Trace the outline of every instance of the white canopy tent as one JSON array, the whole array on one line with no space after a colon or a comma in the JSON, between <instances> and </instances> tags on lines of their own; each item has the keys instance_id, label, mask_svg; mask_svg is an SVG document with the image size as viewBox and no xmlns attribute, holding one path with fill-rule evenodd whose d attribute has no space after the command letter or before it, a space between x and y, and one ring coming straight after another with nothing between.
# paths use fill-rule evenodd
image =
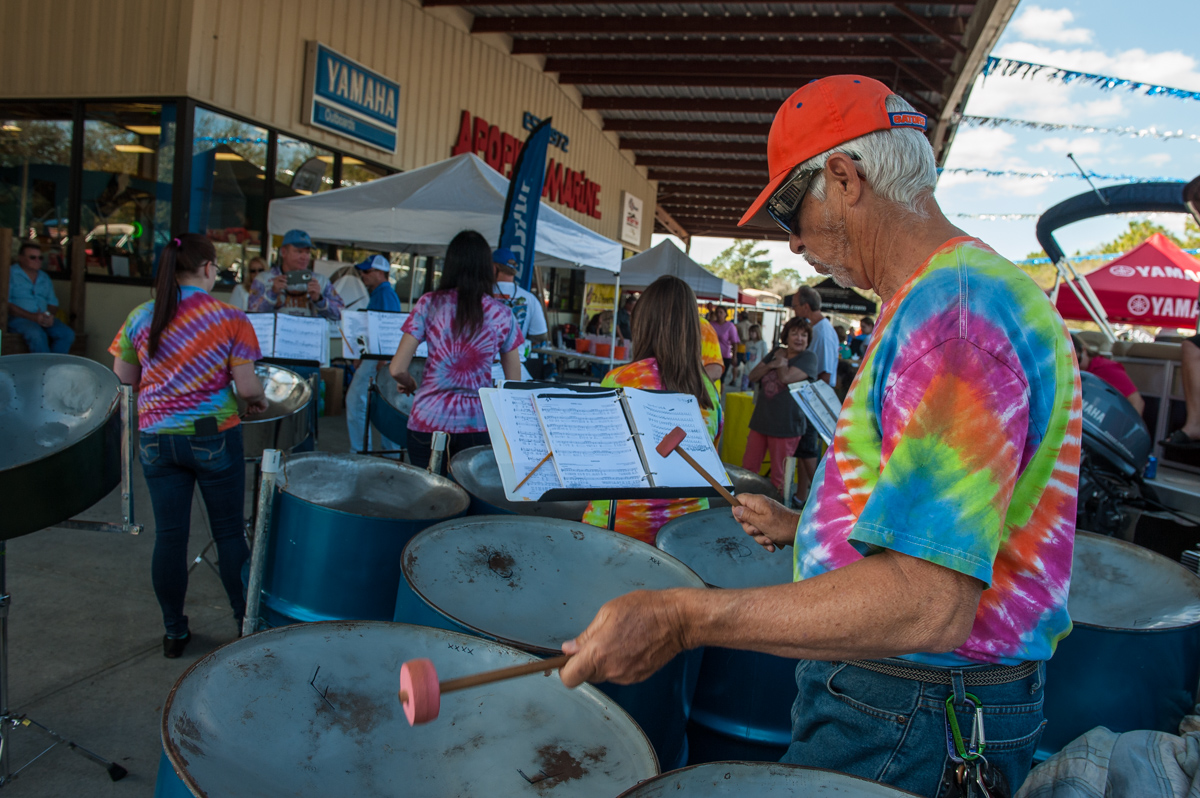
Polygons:
<instances>
[{"instance_id":1,"label":"white canopy tent","mask_svg":"<svg viewBox=\"0 0 1200 798\"><path fill-rule=\"evenodd\" d=\"M626 289L639 289L647 287L659 277L666 274L674 275L688 284L699 298L736 302L738 298L738 286L713 274L692 259L668 239L654 247L622 262L620 273L620 285ZM614 275L595 269L588 268L586 278L589 283L611 284L615 282Z\"/></svg>"},{"instance_id":2,"label":"white canopy tent","mask_svg":"<svg viewBox=\"0 0 1200 798\"><path fill-rule=\"evenodd\" d=\"M270 202L268 231L278 236L292 229L304 229L314 241L358 248L439 256L456 234L469 228L478 231L490 242L498 242L509 182L474 154L463 154L431 165L351 187ZM535 263L539 266L562 268L586 268L611 277L621 270L622 246L581 225L544 203L539 212L535 244Z\"/></svg>"}]
</instances>

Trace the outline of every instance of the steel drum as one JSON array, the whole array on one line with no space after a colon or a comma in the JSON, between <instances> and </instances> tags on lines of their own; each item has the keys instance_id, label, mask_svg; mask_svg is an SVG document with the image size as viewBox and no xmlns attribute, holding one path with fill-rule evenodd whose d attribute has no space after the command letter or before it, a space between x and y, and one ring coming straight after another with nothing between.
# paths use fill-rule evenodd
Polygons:
<instances>
[{"instance_id":1,"label":"steel drum","mask_svg":"<svg viewBox=\"0 0 1200 798\"><path fill-rule=\"evenodd\" d=\"M273 511L273 531L266 552L263 580L262 613L268 625L327 620L393 620L396 593L401 583L400 555L410 537L432 524L467 513L470 496L450 480L401 463L370 456L313 452L286 457L281 473Z\"/></svg>"},{"instance_id":2,"label":"steel drum","mask_svg":"<svg viewBox=\"0 0 1200 798\"><path fill-rule=\"evenodd\" d=\"M781 496L769 479L749 470L733 464L723 463L724 467L731 480L734 494L752 493L766 496L776 501L782 501ZM710 508L723 508L731 506L722 498L708 498Z\"/></svg>"},{"instance_id":3,"label":"steel drum","mask_svg":"<svg viewBox=\"0 0 1200 798\"><path fill-rule=\"evenodd\" d=\"M480 446L463 450L452 457L449 464L451 477L466 489L471 496L471 515L497 515L514 514L548 517L580 522L589 502L584 501L540 502L511 502L506 499L494 453L490 446Z\"/></svg>"},{"instance_id":4,"label":"steel drum","mask_svg":"<svg viewBox=\"0 0 1200 798\"><path fill-rule=\"evenodd\" d=\"M237 640L204 657L186 671L169 694L163 711L162 742L174 771L160 775L155 795L169 797L181 778L193 794L225 798L272 796L572 796L610 798L659 772L653 751L640 729L613 701L591 686L568 691L558 678L535 675L443 695L439 718L425 726L409 727L397 697L399 671L403 661L424 656L432 659L442 680L533 661L534 657L511 648L461 634L400 624L334 622L275 629Z\"/></svg>"},{"instance_id":5,"label":"steel drum","mask_svg":"<svg viewBox=\"0 0 1200 798\"><path fill-rule=\"evenodd\" d=\"M120 382L111 370L84 358L59 354L23 354L0 357L0 504L4 509L4 521L0 526L0 539L8 539L49 527L88 509L120 484L121 450Z\"/></svg>"},{"instance_id":6,"label":"steel drum","mask_svg":"<svg viewBox=\"0 0 1200 798\"><path fill-rule=\"evenodd\" d=\"M663 798L681 796L753 796L757 798L795 798L799 796L837 796L841 798L899 798L915 794L882 784L835 771L782 764L756 764L745 762L718 762L689 767L652 778L620 794L619 798Z\"/></svg>"},{"instance_id":7,"label":"steel drum","mask_svg":"<svg viewBox=\"0 0 1200 798\"><path fill-rule=\"evenodd\" d=\"M370 403L370 423L385 437L402 448L406 448L408 418L411 414L414 395L401 393L398 385L385 369L379 372L375 382L379 392ZM419 386L422 381L425 359L413 359L409 371Z\"/></svg>"},{"instance_id":8,"label":"steel drum","mask_svg":"<svg viewBox=\"0 0 1200 798\"><path fill-rule=\"evenodd\" d=\"M246 459L255 460L260 459L264 450L270 448L288 451L308 438L312 430L312 413L306 409L313 398L310 384L294 372L279 366L260 363L255 365L255 372L262 382L268 404L266 413L245 416L245 403L238 398L239 412L243 417L244 455Z\"/></svg>"},{"instance_id":9,"label":"steel drum","mask_svg":"<svg viewBox=\"0 0 1200 798\"><path fill-rule=\"evenodd\" d=\"M678 561L633 538L580 523L533 517L478 516L438 524L415 536L404 549L403 572L408 587L402 587L396 601L396 619L437 626L481 635L541 656L559 655L561 644L583 631L606 601L634 590L705 586L703 581ZM597 685L630 713L646 732L665 767L680 767L687 759L686 727L702 651L696 650L682 653L650 679L636 685Z\"/></svg>"},{"instance_id":10,"label":"steel drum","mask_svg":"<svg viewBox=\"0 0 1200 798\"><path fill-rule=\"evenodd\" d=\"M1180 720L1193 709L1200 672L1200 578L1170 559L1133 544L1085 532L1076 532L1068 608L1074 625L1070 634L1060 642L1047 667L1044 711L1047 723L1037 754L1043 759L1098 725L1117 732L1145 729L1177 734Z\"/></svg>"},{"instance_id":11,"label":"steel drum","mask_svg":"<svg viewBox=\"0 0 1200 798\"><path fill-rule=\"evenodd\" d=\"M705 648L692 710L689 737L692 762L728 760L779 761L791 741L791 710L798 691L794 675L797 661L768 654L715 647ZM761 587L792 582L792 550L769 552L747 535L727 507L684 515L665 524L658 533L656 546L693 569L710 587L731 589Z\"/></svg>"}]
</instances>

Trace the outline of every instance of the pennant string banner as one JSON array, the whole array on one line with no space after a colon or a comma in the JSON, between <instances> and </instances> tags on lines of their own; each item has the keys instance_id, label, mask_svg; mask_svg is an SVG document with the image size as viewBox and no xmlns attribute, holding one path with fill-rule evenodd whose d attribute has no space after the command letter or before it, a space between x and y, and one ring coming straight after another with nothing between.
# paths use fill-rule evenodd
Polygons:
<instances>
[{"instance_id":1,"label":"pennant string banner","mask_svg":"<svg viewBox=\"0 0 1200 798\"><path fill-rule=\"evenodd\" d=\"M1089 255L1070 256L1065 259L1073 263L1102 260L1112 260L1117 258L1126 253L1109 253ZM1015 265L1041 265L1050 264L1053 262L1047 257L1035 258L1009 261ZM1200 254L1200 249L1183 249L1180 250L1190 255L1195 255Z\"/></svg>"},{"instance_id":2,"label":"pennant string banner","mask_svg":"<svg viewBox=\"0 0 1200 798\"><path fill-rule=\"evenodd\" d=\"M1147 128L1125 127L1104 127L1089 125L1062 123L1053 123L998 117L989 117L968 115L961 118L961 124L977 127L1011 127L1044 132L1073 131L1091 134L1106 134L1146 138L1155 138L1165 140L1180 139L1200 142L1200 134L1188 134L1181 131L1159 130L1154 127Z\"/></svg>"},{"instance_id":3,"label":"pennant string banner","mask_svg":"<svg viewBox=\"0 0 1200 798\"><path fill-rule=\"evenodd\" d=\"M1012 59L989 56L980 73L985 77L997 75L1022 79L1033 78L1040 76L1049 81L1057 81L1067 85L1076 82L1092 85L1104 90L1125 89L1132 92L1139 92L1149 96L1167 96L1179 99L1200 101L1200 92L1102 75Z\"/></svg>"},{"instance_id":4,"label":"pennant string banner","mask_svg":"<svg viewBox=\"0 0 1200 798\"><path fill-rule=\"evenodd\" d=\"M1007 221L1033 219L1041 218L1042 213L947 213L946 215L954 218L975 219L994 221ZM1118 217L1134 217L1142 219L1154 219L1179 215L1163 212L1123 212L1107 215Z\"/></svg>"},{"instance_id":5,"label":"pennant string banner","mask_svg":"<svg viewBox=\"0 0 1200 798\"><path fill-rule=\"evenodd\" d=\"M980 174L992 177L1007 177L1048 179L1052 180L1069 178L1084 179L1084 176L1077 172L1065 172L1049 170L1035 170L1031 171L1006 169L972 168L941 168L939 172L945 174ZM1148 177L1120 174L1101 174L1089 170L1086 176L1095 179L1138 183L1155 182L1184 182L1174 177Z\"/></svg>"}]
</instances>

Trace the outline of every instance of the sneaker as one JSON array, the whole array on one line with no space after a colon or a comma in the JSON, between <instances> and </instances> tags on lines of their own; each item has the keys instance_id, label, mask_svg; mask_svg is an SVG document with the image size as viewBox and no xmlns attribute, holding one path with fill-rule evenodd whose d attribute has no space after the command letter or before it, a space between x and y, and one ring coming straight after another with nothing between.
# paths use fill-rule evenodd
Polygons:
<instances>
[{"instance_id":1,"label":"sneaker","mask_svg":"<svg viewBox=\"0 0 1200 798\"><path fill-rule=\"evenodd\" d=\"M163 656L167 658L179 658L183 653L191 638L190 631L184 636L180 638L174 638L164 635L163 640Z\"/></svg>"}]
</instances>

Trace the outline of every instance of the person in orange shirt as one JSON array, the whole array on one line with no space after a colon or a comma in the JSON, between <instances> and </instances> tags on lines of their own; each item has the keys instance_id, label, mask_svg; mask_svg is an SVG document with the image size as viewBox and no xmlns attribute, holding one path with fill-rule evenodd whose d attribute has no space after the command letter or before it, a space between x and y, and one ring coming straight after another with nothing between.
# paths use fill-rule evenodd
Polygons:
<instances>
[{"instance_id":1,"label":"person in orange shirt","mask_svg":"<svg viewBox=\"0 0 1200 798\"><path fill-rule=\"evenodd\" d=\"M704 370L707 375L714 384L719 386L724 372L724 361L722 357L719 338L713 326L703 317L699 317L702 344L701 349L701 357Z\"/></svg>"}]
</instances>

